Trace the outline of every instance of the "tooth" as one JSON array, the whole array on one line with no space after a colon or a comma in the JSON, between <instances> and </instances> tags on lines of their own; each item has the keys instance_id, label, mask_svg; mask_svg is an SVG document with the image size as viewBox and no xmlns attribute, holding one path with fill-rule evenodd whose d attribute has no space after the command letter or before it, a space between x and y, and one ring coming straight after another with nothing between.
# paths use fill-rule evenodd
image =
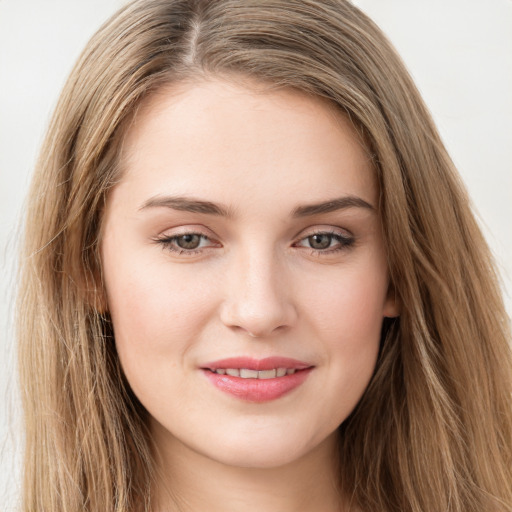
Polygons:
<instances>
[{"instance_id":1,"label":"tooth","mask_svg":"<svg viewBox=\"0 0 512 512\"><path fill-rule=\"evenodd\" d=\"M246 369L240 369L239 376L242 378L258 378L258 371L254 370Z\"/></svg>"},{"instance_id":2,"label":"tooth","mask_svg":"<svg viewBox=\"0 0 512 512\"><path fill-rule=\"evenodd\" d=\"M248 369L243 369L229 368L227 369L221 368L214 370L214 372L220 375L226 375L244 378L249 379L270 379L278 377L283 377L287 375L291 375L295 373L297 369L292 369L280 368L268 370L260 370L260 371Z\"/></svg>"},{"instance_id":3,"label":"tooth","mask_svg":"<svg viewBox=\"0 0 512 512\"><path fill-rule=\"evenodd\" d=\"M260 371L258 373L258 378L261 379L268 379L275 378L276 376L276 370L274 369L270 370L266 370Z\"/></svg>"}]
</instances>

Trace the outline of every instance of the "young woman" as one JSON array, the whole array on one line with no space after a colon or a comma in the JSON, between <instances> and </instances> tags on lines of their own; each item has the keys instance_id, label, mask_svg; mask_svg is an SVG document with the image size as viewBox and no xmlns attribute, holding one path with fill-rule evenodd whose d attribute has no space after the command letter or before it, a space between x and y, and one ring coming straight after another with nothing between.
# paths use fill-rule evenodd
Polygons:
<instances>
[{"instance_id":1,"label":"young woman","mask_svg":"<svg viewBox=\"0 0 512 512\"><path fill-rule=\"evenodd\" d=\"M340 0L236 0L202 1L144 0L131 3L100 29L83 53L62 94L34 177L27 216L19 309L20 369L26 420L24 511L82 511L317 510L326 511L512 511L512 467L511 362L508 326L488 250L469 209L467 197L421 99L398 57L377 27L351 4Z\"/></svg>"}]
</instances>

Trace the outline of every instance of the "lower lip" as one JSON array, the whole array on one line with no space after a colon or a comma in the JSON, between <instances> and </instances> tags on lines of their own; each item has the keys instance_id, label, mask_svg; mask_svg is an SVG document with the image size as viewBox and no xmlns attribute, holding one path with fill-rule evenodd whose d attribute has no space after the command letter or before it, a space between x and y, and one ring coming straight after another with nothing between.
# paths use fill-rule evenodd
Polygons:
<instances>
[{"instance_id":1,"label":"lower lip","mask_svg":"<svg viewBox=\"0 0 512 512\"><path fill-rule=\"evenodd\" d=\"M222 391L239 399L251 402L261 403L275 400L289 393L301 385L306 379L313 368L311 367L305 369L296 371L294 374L270 379L247 379L226 375L221 375L208 370L202 370L212 384Z\"/></svg>"}]
</instances>

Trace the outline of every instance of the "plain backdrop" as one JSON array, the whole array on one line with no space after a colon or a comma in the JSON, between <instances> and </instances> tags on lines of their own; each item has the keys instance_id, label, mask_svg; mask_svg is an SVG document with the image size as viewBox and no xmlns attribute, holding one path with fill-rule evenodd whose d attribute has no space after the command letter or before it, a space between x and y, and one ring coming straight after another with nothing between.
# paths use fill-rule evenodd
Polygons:
<instances>
[{"instance_id":1,"label":"plain backdrop","mask_svg":"<svg viewBox=\"0 0 512 512\"><path fill-rule=\"evenodd\" d=\"M432 112L441 134L468 188L484 232L500 266L508 311L512 313L512 94L512 0L355 0L354 2L378 23L398 49ZM0 501L2 510L14 510L18 488L19 444L21 437L14 371L15 361L12 321L12 297L15 286L15 258L19 218L36 154L61 87L75 60L91 35L124 2L120 0L0 0L0 368Z\"/></svg>"}]
</instances>

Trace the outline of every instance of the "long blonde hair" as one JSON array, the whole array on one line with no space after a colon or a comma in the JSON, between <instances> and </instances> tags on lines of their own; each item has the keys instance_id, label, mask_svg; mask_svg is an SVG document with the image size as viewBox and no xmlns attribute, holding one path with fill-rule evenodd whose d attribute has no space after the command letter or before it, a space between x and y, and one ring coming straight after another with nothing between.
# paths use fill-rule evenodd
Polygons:
<instances>
[{"instance_id":1,"label":"long blonde hair","mask_svg":"<svg viewBox=\"0 0 512 512\"><path fill-rule=\"evenodd\" d=\"M377 370L362 400L340 428L340 487L362 511L407 512L512 511L512 370L509 329L489 251L476 224L464 190L422 100L398 56L379 29L366 16L345 0L140 0L127 5L98 31L86 48L66 84L41 151L28 202L18 309L19 365L26 424L23 511L149 511L152 462L145 412L126 384L116 353L108 313L104 313L99 246L102 211L109 191L119 179L118 155L124 131L142 99L163 85L200 76L247 76L278 88L289 87L328 99L347 115L368 142L380 188L380 209L387 245L391 283L401 305L401 318L385 322Z\"/></svg>"}]
</instances>

